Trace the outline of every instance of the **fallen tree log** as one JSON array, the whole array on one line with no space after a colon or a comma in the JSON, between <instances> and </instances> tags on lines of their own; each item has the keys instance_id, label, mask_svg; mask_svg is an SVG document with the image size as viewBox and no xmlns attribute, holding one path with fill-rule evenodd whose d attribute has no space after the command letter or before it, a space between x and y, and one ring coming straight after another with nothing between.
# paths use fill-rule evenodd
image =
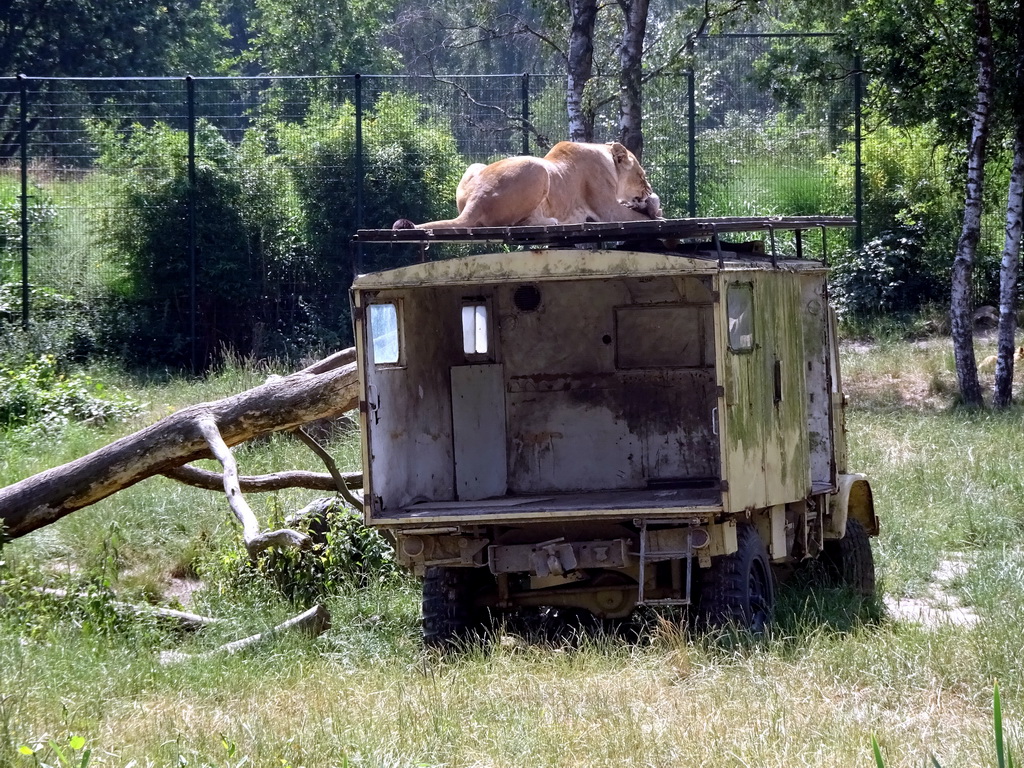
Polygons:
<instances>
[{"instance_id":1,"label":"fallen tree log","mask_svg":"<svg viewBox=\"0 0 1024 768\"><path fill-rule=\"evenodd\" d=\"M313 421L335 418L357 407L358 389L353 348L338 353L299 372L272 380L245 392L224 399L188 407L88 455L0 489L0 523L4 539L16 539L150 477L168 473L192 461L214 456L201 425L212 422L226 446L233 446L257 436L280 431L289 431Z\"/></svg>"},{"instance_id":2,"label":"fallen tree log","mask_svg":"<svg viewBox=\"0 0 1024 768\"><path fill-rule=\"evenodd\" d=\"M208 658L218 653L235 653L288 631L303 631L315 638L330 629L331 625L330 615L325 606L319 604L267 631L225 644L205 653L191 654L175 651L164 651L160 657L160 664L176 663L192 659Z\"/></svg>"},{"instance_id":3,"label":"fallen tree log","mask_svg":"<svg viewBox=\"0 0 1024 768\"><path fill-rule=\"evenodd\" d=\"M193 631L205 627L224 623L221 619L212 618L170 608L148 605L142 605L113 600L108 603L119 614L154 618L166 620L176 623L180 628ZM30 587L31 591L38 594L61 599L66 599L70 597L89 598L87 593L72 593L65 589L40 587ZM8 597L0 592L0 607L5 607ZM6 586L5 582L0 582L0 587Z\"/></svg>"}]
</instances>

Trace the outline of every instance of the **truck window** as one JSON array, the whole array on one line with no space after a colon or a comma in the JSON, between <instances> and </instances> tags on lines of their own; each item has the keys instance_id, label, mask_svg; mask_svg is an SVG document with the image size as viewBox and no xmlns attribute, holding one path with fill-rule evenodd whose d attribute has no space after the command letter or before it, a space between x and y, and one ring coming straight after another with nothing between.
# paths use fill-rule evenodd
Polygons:
<instances>
[{"instance_id":1,"label":"truck window","mask_svg":"<svg viewBox=\"0 0 1024 768\"><path fill-rule=\"evenodd\" d=\"M373 352L373 360L376 365L394 365L400 363L401 353L398 304L386 303L373 304L369 305L369 321Z\"/></svg>"},{"instance_id":2,"label":"truck window","mask_svg":"<svg viewBox=\"0 0 1024 768\"><path fill-rule=\"evenodd\" d=\"M489 339L488 308L486 302L468 302L462 306L463 351L468 356L488 355L489 351Z\"/></svg>"},{"instance_id":3,"label":"truck window","mask_svg":"<svg viewBox=\"0 0 1024 768\"><path fill-rule=\"evenodd\" d=\"M753 310L753 283L733 283L728 286L727 295L728 341L729 349L734 352L742 352L754 350Z\"/></svg>"}]
</instances>

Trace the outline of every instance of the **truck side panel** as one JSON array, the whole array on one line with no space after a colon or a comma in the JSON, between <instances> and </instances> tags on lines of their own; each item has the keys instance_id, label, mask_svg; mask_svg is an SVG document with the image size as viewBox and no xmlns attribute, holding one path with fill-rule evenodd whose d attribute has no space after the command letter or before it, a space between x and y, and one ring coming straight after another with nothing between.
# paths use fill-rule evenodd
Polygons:
<instances>
[{"instance_id":1,"label":"truck side panel","mask_svg":"<svg viewBox=\"0 0 1024 768\"><path fill-rule=\"evenodd\" d=\"M761 508L806 498L810 490L810 471L808 454L805 367L800 283L797 275L782 276L777 273L754 271L723 274L719 326L723 380L722 414L723 460L729 481L726 505L730 512Z\"/></svg>"}]
</instances>

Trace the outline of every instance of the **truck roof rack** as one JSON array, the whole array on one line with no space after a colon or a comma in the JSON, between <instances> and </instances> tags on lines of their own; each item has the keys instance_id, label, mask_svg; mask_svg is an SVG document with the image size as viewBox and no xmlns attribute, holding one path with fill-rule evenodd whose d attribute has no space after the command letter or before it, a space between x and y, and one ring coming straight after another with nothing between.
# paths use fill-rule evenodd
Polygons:
<instances>
[{"instance_id":1,"label":"truck roof rack","mask_svg":"<svg viewBox=\"0 0 1024 768\"><path fill-rule=\"evenodd\" d=\"M455 227L431 229L359 229L353 239L359 242L412 243L427 244L437 242L499 242L508 245L532 246L539 245L570 246L615 241L626 246L664 239L683 240L711 237L713 241L724 234L767 232L773 237L776 231L791 231L799 233L808 230L856 226L855 218L842 216L762 216L758 217L716 217L665 219L627 222L592 222L577 224L542 226L476 227Z\"/></svg>"}]
</instances>

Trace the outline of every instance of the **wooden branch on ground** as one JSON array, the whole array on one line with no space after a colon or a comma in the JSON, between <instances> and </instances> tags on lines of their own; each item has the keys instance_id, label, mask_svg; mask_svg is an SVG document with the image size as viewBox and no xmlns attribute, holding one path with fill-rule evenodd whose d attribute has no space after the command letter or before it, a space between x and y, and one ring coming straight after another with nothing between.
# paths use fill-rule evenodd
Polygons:
<instances>
[{"instance_id":1,"label":"wooden branch on ground","mask_svg":"<svg viewBox=\"0 0 1024 768\"><path fill-rule=\"evenodd\" d=\"M263 475L249 476L241 476L237 478L242 492L253 493L276 491L291 488L299 488L321 491L337 491L337 484L332 474L295 470ZM188 485L207 490L220 491L223 487L223 474L191 466L181 466L163 473L167 477ZM340 473L344 483L350 489L363 488L362 472Z\"/></svg>"},{"instance_id":2,"label":"wooden branch on ground","mask_svg":"<svg viewBox=\"0 0 1024 768\"><path fill-rule=\"evenodd\" d=\"M198 419L197 426L217 460L223 465L223 486L230 507L243 528L243 540L249 554L252 558L271 546L307 549L313 544L308 536L292 529L284 529L262 532L255 514L246 502L239 486L237 464L230 449L223 439L213 417L207 416Z\"/></svg>"},{"instance_id":3,"label":"wooden branch on ground","mask_svg":"<svg viewBox=\"0 0 1024 768\"><path fill-rule=\"evenodd\" d=\"M183 629L196 630L209 626L222 623L222 620L203 616L188 612L168 608L146 605L140 605L113 600L108 603L117 613L141 616L150 616L175 622ZM71 596L83 598L89 597L88 593L70 593L66 590L57 588L32 587L30 591L40 594L65 599ZM0 593L0 607L3 607L8 598ZM5 584L0 581L0 587Z\"/></svg>"},{"instance_id":4,"label":"wooden branch on ground","mask_svg":"<svg viewBox=\"0 0 1024 768\"><path fill-rule=\"evenodd\" d=\"M207 658L219 653L235 653L269 639L287 631L298 630L304 631L313 637L317 637L329 629L331 625L329 611L322 605L317 605L301 614L288 620L266 632L228 643L206 653L193 654L171 651L162 653L160 658L161 664L166 664L195 659Z\"/></svg>"},{"instance_id":5,"label":"wooden branch on ground","mask_svg":"<svg viewBox=\"0 0 1024 768\"><path fill-rule=\"evenodd\" d=\"M259 435L292 430L311 421L335 418L355 408L359 400L355 362L344 362L354 357L354 351L344 350L299 372L270 381L234 396L185 408L82 458L37 474L0 490L0 526L5 539L18 538L149 477L171 471L197 459L213 457L210 448L198 425L206 420L214 423L225 445L232 446Z\"/></svg>"}]
</instances>

